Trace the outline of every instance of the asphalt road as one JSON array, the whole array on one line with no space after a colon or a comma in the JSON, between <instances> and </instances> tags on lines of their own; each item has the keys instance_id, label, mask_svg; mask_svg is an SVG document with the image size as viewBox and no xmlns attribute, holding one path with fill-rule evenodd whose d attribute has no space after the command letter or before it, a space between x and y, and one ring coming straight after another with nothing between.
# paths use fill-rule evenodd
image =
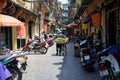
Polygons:
<instances>
[{"instance_id":1,"label":"asphalt road","mask_svg":"<svg viewBox=\"0 0 120 80\"><path fill-rule=\"evenodd\" d=\"M44 55L40 54L33 54L33 53L29 55L28 56L28 64L26 72L23 75L23 80L100 80L99 74L96 68L94 72L89 73L85 71L84 70L81 66L80 62L80 58L75 58L73 55L74 51L73 48L73 44L71 43L67 45L67 51L68 53L64 56L57 56L55 55L56 51L55 45L49 48L48 53Z\"/></svg>"}]
</instances>

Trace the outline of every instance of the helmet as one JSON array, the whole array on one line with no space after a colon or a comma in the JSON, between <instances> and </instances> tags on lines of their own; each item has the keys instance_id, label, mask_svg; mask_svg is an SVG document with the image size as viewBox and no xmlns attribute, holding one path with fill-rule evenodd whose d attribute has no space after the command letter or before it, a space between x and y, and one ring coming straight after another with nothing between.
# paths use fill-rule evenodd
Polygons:
<instances>
[{"instance_id":1,"label":"helmet","mask_svg":"<svg viewBox=\"0 0 120 80\"><path fill-rule=\"evenodd\" d=\"M27 42L27 43L31 43L32 41L32 39L28 39Z\"/></svg>"}]
</instances>

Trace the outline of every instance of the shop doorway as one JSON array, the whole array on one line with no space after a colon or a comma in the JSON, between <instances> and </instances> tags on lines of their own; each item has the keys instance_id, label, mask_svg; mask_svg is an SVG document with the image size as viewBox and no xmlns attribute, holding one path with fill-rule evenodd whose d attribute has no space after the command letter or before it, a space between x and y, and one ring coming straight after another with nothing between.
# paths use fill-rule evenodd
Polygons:
<instances>
[{"instance_id":1,"label":"shop doorway","mask_svg":"<svg viewBox=\"0 0 120 80\"><path fill-rule=\"evenodd\" d=\"M17 49L19 49L25 45L25 39L17 39Z\"/></svg>"},{"instance_id":2,"label":"shop doorway","mask_svg":"<svg viewBox=\"0 0 120 80\"><path fill-rule=\"evenodd\" d=\"M0 27L0 46L5 46L12 50L12 28L10 27Z\"/></svg>"},{"instance_id":3,"label":"shop doorway","mask_svg":"<svg viewBox=\"0 0 120 80\"><path fill-rule=\"evenodd\" d=\"M25 38L19 39L21 38L17 38L17 49L19 49L25 45L26 43L26 39ZM20 21L25 22L25 19L23 18L18 18Z\"/></svg>"},{"instance_id":4,"label":"shop doorway","mask_svg":"<svg viewBox=\"0 0 120 80\"><path fill-rule=\"evenodd\" d=\"M108 22L108 41L107 39L108 43L108 46L112 45L116 45L116 35L117 29L116 31L117 27L117 21L116 14L116 10L113 11L109 13Z\"/></svg>"}]
</instances>

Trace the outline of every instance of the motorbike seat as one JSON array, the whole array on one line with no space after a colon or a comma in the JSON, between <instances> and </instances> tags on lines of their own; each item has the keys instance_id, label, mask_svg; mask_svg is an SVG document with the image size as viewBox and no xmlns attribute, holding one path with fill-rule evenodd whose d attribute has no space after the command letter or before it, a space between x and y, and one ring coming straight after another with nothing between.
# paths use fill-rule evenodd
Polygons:
<instances>
[{"instance_id":1,"label":"motorbike seat","mask_svg":"<svg viewBox=\"0 0 120 80\"><path fill-rule=\"evenodd\" d=\"M9 57L11 56L11 54L7 54L5 55L0 55L0 61L4 60Z\"/></svg>"}]
</instances>

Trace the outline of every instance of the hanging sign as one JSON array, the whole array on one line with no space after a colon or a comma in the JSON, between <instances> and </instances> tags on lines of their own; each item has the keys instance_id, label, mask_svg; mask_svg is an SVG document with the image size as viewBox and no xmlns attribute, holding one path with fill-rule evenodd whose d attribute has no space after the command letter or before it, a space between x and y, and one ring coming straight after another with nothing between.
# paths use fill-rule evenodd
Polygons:
<instances>
[{"instance_id":1,"label":"hanging sign","mask_svg":"<svg viewBox=\"0 0 120 80\"><path fill-rule=\"evenodd\" d=\"M88 28L88 25L83 23L82 24L82 29L84 30Z\"/></svg>"},{"instance_id":2,"label":"hanging sign","mask_svg":"<svg viewBox=\"0 0 120 80\"><path fill-rule=\"evenodd\" d=\"M90 15L90 17L92 21L93 26L96 28L99 28L97 27L101 25L101 19L100 12L97 13L93 14Z\"/></svg>"},{"instance_id":3,"label":"hanging sign","mask_svg":"<svg viewBox=\"0 0 120 80\"><path fill-rule=\"evenodd\" d=\"M16 29L17 33L17 38L20 39L27 37L26 36L26 31L25 26L17 26L17 31Z\"/></svg>"}]
</instances>

